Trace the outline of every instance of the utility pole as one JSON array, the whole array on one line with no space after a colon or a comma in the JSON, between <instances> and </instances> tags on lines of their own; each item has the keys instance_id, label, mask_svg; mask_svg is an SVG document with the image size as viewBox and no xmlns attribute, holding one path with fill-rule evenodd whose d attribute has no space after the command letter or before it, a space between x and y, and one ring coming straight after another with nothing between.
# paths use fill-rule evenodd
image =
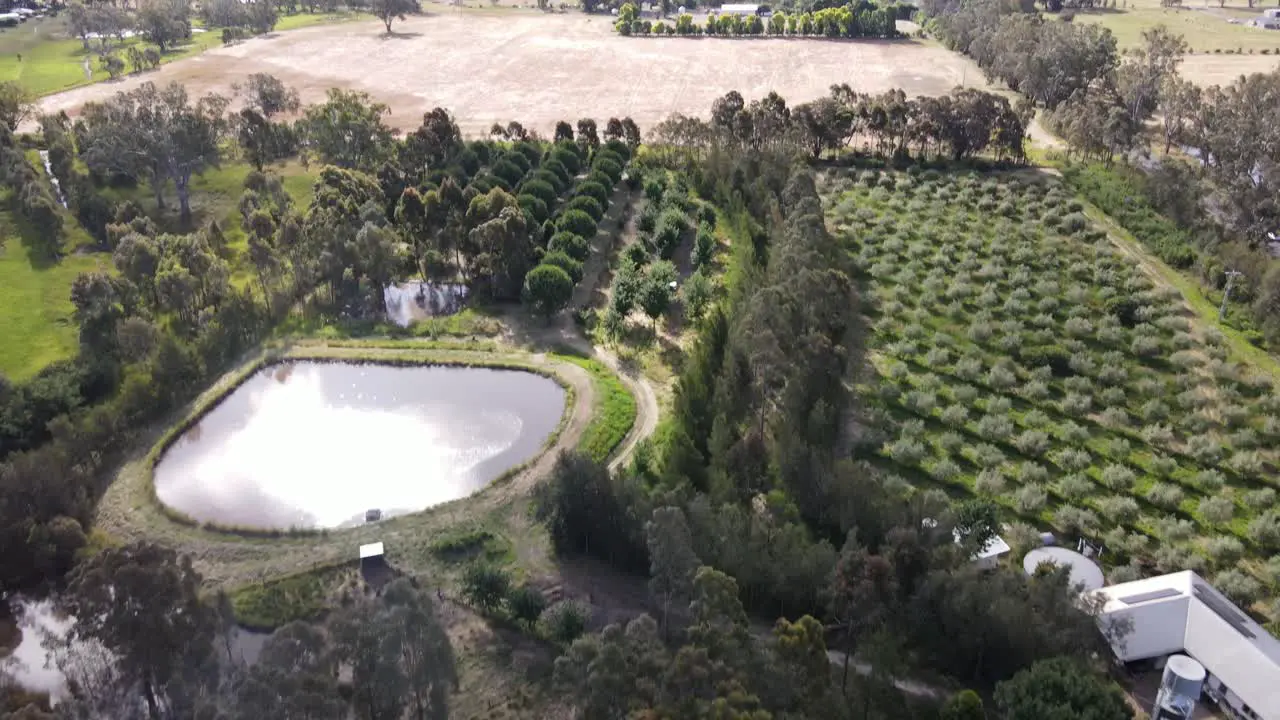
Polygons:
<instances>
[{"instance_id":1,"label":"utility pole","mask_svg":"<svg viewBox=\"0 0 1280 720\"><path fill-rule=\"evenodd\" d=\"M1244 274L1242 272L1231 270L1227 270L1225 274L1227 278L1227 282L1224 291L1224 296L1220 307L1219 318L1219 322L1223 319L1225 315L1227 305L1235 278Z\"/></svg>"}]
</instances>

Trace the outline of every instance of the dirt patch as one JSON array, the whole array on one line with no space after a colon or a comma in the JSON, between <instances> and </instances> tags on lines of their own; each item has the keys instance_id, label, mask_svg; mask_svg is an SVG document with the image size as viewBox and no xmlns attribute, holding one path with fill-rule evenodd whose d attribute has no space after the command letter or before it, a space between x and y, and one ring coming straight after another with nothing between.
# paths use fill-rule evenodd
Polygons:
<instances>
[{"instance_id":1,"label":"dirt patch","mask_svg":"<svg viewBox=\"0 0 1280 720\"><path fill-rule=\"evenodd\" d=\"M557 120L630 115L646 130L673 113L706 115L714 99L734 88L750 99L776 90L792 104L826 95L831 84L846 82L863 93L902 88L910 95L942 95L961 83L982 85L982 76L967 59L922 41L836 41L803 39L625 38L615 35L608 15L548 14L515 10L465 11L434 6L430 15L395 24L396 36L387 37L378 21L306 28L211 50L191 59L171 63L152 73L48 96L40 103L42 112L75 111L88 101L100 100L147 81L184 83L193 96L211 92L231 94L231 85L256 72L271 73L299 89L303 103L320 101L329 87L363 90L392 108L389 123L402 129L417 127L423 113L438 105L450 109L467 134L483 134L494 122L514 119L548 134Z\"/></svg>"},{"instance_id":2,"label":"dirt patch","mask_svg":"<svg viewBox=\"0 0 1280 720\"><path fill-rule=\"evenodd\" d=\"M1280 67L1280 58L1275 55L1220 55L1199 54L1186 57L1179 71L1184 78L1202 87L1231 84L1238 76L1258 73L1268 73Z\"/></svg>"}]
</instances>

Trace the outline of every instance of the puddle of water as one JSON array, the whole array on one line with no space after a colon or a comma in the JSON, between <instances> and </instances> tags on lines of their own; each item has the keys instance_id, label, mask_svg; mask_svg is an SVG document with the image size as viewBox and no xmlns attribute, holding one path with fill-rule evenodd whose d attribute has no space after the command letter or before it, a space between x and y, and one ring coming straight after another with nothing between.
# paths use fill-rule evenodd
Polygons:
<instances>
[{"instance_id":1,"label":"puddle of water","mask_svg":"<svg viewBox=\"0 0 1280 720\"><path fill-rule=\"evenodd\" d=\"M383 517L418 510L471 494L511 467L534 457L558 423L564 408L564 390L552 380L527 372L455 367L405 367L306 362L266 368L238 388L167 451L154 471L159 500L199 520L263 528L338 527L363 522L367 510L380 509Z\"/></svg>"}]
</instances>

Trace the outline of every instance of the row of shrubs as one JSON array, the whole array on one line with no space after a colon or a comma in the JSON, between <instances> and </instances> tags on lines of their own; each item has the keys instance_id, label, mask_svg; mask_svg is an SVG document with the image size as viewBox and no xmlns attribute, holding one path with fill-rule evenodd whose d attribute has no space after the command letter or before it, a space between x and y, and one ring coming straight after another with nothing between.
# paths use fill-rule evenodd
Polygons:
<instances>
[{"instance_id":1,"label":"row of shrubs","mask_svg":"<svg viewBox=\"0 0 1280 720\"><path fill-rule=\"evenodd\" d=\"M575 601L563 601L550 606L546 597L541 591L530 585L514 585L509 574L505 570L488 563L471 563L464 572L461 583L462 596L466 602L490 618L509 621L529 632L567 646L584 633L589 620L589 610Z\"/></svg>"},{"instance_id":2,"label":"row of shrubs","mask_svg":"<svg viewBox=\"0 0 1280 720\"><path fill-rule=\"evenodd\" d=\"M692 14L681 14L672 25L640 19L633 13L622 13L614 28L620 35L667 35L687 37L702 36L775 36L846 38L898 38L893 9L873 6L869 9L861 10L848 6L839 8L826 8L813 13L787 14L779 11L765 20L759 16L709 15L704 25L695 24Z\"/></svg>"},{"instance_id":3,"label":"row of shrubs","mask_svg":"<svg viewBox=\"0 0 1280 720\"><path fill-rule=\"evenodd\" d=\"M595 149L565 141L556 143L542 169L532 174L520 185L517 202L543 225L544 251L540 263L525 276L524 301L537 312L548 316L564 308L572 295L573 287L583 278L583 266L590 253L590 244L606 211L614 188L622 180L624 169L630 157L630 150L625 143L613 140ZM585 176L571 185L562 177L545 169L546 165L560 165L575 177L583 168L583 154L589 154L591 164ZM567 195L567 199L549 218L545 209L554 206L556 198Z\"/></svg>"}]
</instances>

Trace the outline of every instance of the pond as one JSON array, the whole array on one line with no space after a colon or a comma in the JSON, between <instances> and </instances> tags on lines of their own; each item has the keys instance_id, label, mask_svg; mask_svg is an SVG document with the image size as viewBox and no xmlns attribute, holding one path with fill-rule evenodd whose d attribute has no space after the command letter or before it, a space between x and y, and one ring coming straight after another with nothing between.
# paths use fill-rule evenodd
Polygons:
<instances>
[{"instance_id":1,"label":"pond","mask_svg":"<svg viewBox=\"0 0 1280 720\"><path fill-rule=\"evenodd\" d=\"M300 362L266 367L237 388L167 449L155 468L155 487L159 500L201 522L264 528L333 528L362 523L368 510L379 510L382 517L412 512L471 494L509 469L534 457L557 426L564 410L565 392L555 381L529 372L477 368Z\"/></svg>"},{"instance_id":2,"label":"pond","mask_svg":"<svg viewBox=\"0 0 1280 720\"><path fill-rule=\"evenodd\" d=\"M72 623L71 619L59 614L52 599L39 600L23 598L11 598L0 622L5 624L2 635L18 638L15 646L6 651L0 649L0 675L6 676L27 692L48 695L53 703L65 698L67 691L66 679L54 661L53 648L60 638L64 637Z\"/></svg>"}]
</instances>

